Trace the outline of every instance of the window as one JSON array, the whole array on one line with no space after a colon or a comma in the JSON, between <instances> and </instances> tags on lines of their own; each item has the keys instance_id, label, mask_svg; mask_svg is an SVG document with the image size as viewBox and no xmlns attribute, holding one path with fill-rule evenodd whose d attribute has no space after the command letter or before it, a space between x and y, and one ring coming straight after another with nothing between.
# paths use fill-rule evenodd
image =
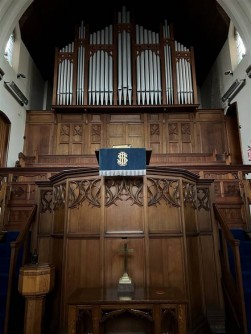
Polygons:
<instances>
[{"instance_id":1,"label":"window","mask_svg":"<svg viewBox=\"0 0 251 334\"><path fill-rule=\"evenodd\" d=\"M9 38L5 48L5 52L4 55L7 60L12 67L13 59L13 54L15 39L15 32L13 31Z\"/></svg>"},{"instance_id":2,"label":"window","mask_svg":"<svg viewBox=\"0 0 251 334\"><path fill-rule=\"evenodd\" d=\"M234 35L236 45L237 53L237 61L239 64L241 60L242 60L246 53L246 49L242 39L240 35L236 29L235 28Z\"/></svg>"}]
</instances>

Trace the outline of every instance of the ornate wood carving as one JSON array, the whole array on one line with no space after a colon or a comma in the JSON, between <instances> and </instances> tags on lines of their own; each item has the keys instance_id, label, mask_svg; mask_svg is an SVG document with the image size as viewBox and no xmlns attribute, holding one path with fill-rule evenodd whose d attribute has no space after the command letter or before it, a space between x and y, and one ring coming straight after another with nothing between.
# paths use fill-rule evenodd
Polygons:
<instances>
[{"instance_id":1,"label":"ornate wood carving","mask_svg":"<svg viewBox=\"0 0 251 334\"><path fill-rule=\"evenodd\" d=\"M150 124L150 135L153 136L159 136L160 132L160 128L159 124Z\"/></svg>"},{"instance_id":2,"label":"ornate wood carving","mask_svg":"<svg viewBox=\"0 0 251 334\"><path fill-rule=\"evenodd\" d=\"M204 210L209 211L210 207L209 206L209 189L207 188L200 188L198 189L197 190L197 199L198 203L197 208L199 211L203 209Z\"/></svg>"},{"instance_id":3,"label":"ornate wood carving","mask_svg":"<svg viewBox=\"0 0 251 334\"><path fill-rule=\"evenodd\" d=\"M187 206L190 204L191 207L195 209L196 207L196 188L195 184L192 184L188 182L183 182L183 189L184 205Z\"/></svg>"},{"instance_id":4,"label":"ornate wood carving","mask_svg":"<svg viewBox=\"0 0 251 334\"><path fill-rule=\"evenodd\" d=\"M53 204L54 210L56 210L65 205L66 191L66 184L64 183L57 185L53 188Z\"/></svg>"},{"instance_id":5,"label":"ornate wood carving","mask_svg":"<svg viewBox=\"0 0 251 334\"><path fill-rule=\"evenodd\" d=\"M52 190L42 190L41 192L40 209L40 213L46 213L48 211L50 213L52 212L53 204L52 197L53 199L53 194Z\"/></svg>"},{"instance_id":6,"label":"ornate wood carving","mask_svg":"<svg viewBox=\"0 0 251 334\"><path fill-rule=\"evenodd\" d=\"M225 172L205 172L204 174L204 178L207 179L215 179L219 180L224 179L233 179L237 180L239 179L237 170L236 172L227 173Z\"/></svg>"},{"instance_id":7,"label":"ornate wood carving","mask_svg":"<svg viewBox=\"0 0 251 334\"><path fill-rule=\"evenodd\" d=\"M107 178L105 182L105 206L109 206L113 204L117 206L116 201L126 201L130 200L132 202L131 206L135 204L139 206L143 206L143 195L142 191L143 187L143 178Z\"/></svg>"},{"instance_id":8,"label":"ornate wood carving","mask_svg":"<svg viewBox=\"0 0 251 334\"><path fill-rule=\"evenodd\" d=\"M191 139L191 127L190 123L181 123L181 127L182 141L190 141Z\"/></svg>"},{"instance_id":9,"label":"ornate wood carving","mask_svg":"<svg viewBox=\"0 0 251 334\"><path fill-rule=\"evenodd\" d=\"M162 179L148 178L147 181L148 204L148 206L156 206L162 201L166 202L168 205L176 207L180 207L180 205L179 180Z\"/></svg>"},{"instance_id":10,"label":"ornate wood carving","mask_svg":"<svg viewBox=\"0 0 251 334\"><path fill-rule=\"evenodd\" d=\"M82 125L76 124L75 123L73 130L73 140L76 142L80 142L82 139L83 128Z\"/></svg>"},{"instance_id":11,"label":"ornate wood carving","mask_svg":"<svg viewBox=\"0 0 251 334\"><path fill-rule=\"evenodd\" d=\"M91 127L91 140L92 142L96 142L100 143L101 141L101 124L93 124Z\"/></svg>"},{"instance_id":12,"label":"ornate wood carving","mask_svg":"<svg viewBox=\"0 0 251 334\"><path fill-rule=\"evenodd\" d=\"M170 123L169 122L168 127L169 140L178 140L178 124L176 123Z\"/></svg>"},{"instance_id":13,"label":"ornate wood carving","mask_svg":"<svg viewBox=\"0 0 251 334\"><path fill-rule=\"evenodd\" d=\"M224 196L240 196L240 191L239 182L223 182L223 188Z\"/></svg>"},{"instance_id":14,"label":"ornate wood carving","mask_svg":"<svg viewBox=\"0 0 251 334\"><path fill-rule=\"evenodd\" d=\"M75 181L71 181L69 184L69 192L68 207L71 208L78 208L83 202L83 201L87 200L92 207L99 207L101 206L100 201L100 188L101 180L99 179L95 179L87 180L89 179L85 179L83 180Z\"/></svg>"},{"instance_id":15,"label":"ornate wood carving","mask_svg":"<svg viewBox=\"0 0 251 334\"><path fill-rule=\"evenodd\" d=\"M61 125L60 134L60 141L63 142L68 142L70 138L70 125L66 124L62 124L64 125Z\"/></svg>"}]
</instances>

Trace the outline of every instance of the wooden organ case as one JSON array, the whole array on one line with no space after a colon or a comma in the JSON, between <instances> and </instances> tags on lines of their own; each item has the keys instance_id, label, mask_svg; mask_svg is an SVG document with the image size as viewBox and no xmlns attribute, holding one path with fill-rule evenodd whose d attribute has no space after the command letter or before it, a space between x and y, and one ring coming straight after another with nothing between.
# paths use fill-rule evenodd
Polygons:
<instances>
[{"instance_id":1,"label":"wooden organ case","mask_svg":"<svg viewBox=\"0 0 251 334\"><path fill-rule=\"evenodd\" d=\"M159 33L147 29L140 25L131 23L130 13L124 6L121 12L118 12L116 23L96 32L90 32L87 25L82 22L77 29L74 41L56 51L54 81L53 106L104 106L175 105L197 104L197 95L193 49L189 48L174 40L172 26L165 21L160 27Z\"/></svg>"},{"instance_id":2,"label":"wooden organ case","mask_svg":"<svg viewBox=\"0 0 251 334\"><path fill-rule=\"evenodd\" d=\"M74 41L56 51L53 96L53 112L28 112L26 130L25 165L36 167L55 166L60 173L52 172L47 180L37 182L40 203L37 224L37 244L40 261L51 262L56 266L56 286L51 298L51 318L48 327L69 328L69 333L117 333L118 329L132 333L149 333L141 316L147 309L146 321L163 334L206 333L215 318L218 328L224 323L217 236L211 206L214 197L211 177L199 178L204 175L195 165L224 163L216 153L228 152L223 110L199 110L197 96L193 50L175 41L172 26L165 21L158 34L132 22L129 11L123 7L114 24L95 32L90 32L89 27L82 22L76 30ZM95 150L121 144L130 144L134 147L144 147L152 150L152 156L145 177L99 177ZM125 242L133 252L128 261L128 271L137 289L153 289L156 293L170 288L171 294L157 298L115 300L98 297L96 301L85 299L92 289L115 289L123 272L123 260L120 254ZM126 327L134 318L141 318L133 327ZM117 319L114 326L113 318Z\"/></svg>"}]
</instances>

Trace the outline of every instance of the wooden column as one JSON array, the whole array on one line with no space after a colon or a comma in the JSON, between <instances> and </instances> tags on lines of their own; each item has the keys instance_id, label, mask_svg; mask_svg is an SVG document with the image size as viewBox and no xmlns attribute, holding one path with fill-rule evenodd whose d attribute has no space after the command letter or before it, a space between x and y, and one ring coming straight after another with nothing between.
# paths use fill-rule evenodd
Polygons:
<instances>
[{"instance_id":1,"label":"wooden column","mask_svg":"<svg viewBox=\"0 0 251 334\"><path fill-rule=\"evenodd\" d=\"M54 267L48 264L32 264L30 265L26 265L20 268L18 289L21 294L26 298L25 303L24 334L41 334L42 321L44 312L44 308L45 296L52 290L54 285L55 269Z\"/></svg>"}]
</instances>

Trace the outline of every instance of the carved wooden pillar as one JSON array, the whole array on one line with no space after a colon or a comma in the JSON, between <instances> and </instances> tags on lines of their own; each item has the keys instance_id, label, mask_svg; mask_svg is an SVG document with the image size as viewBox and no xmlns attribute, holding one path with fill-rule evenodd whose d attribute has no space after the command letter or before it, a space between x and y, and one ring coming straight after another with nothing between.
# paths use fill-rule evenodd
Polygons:
<instances>
[{"instance_id":1,"label":"carved wooden pillar","mask_svg":"<svg viewBox=\"0 0 251 334\"><path fill-rule=\"evenodd\" d=\"M32 264L30 265L26 265L20 268L19 280L18 289L21 294L26 298L25 303L24 334L40 334L44 310L44 306L45 296L47 294L52 290L54 285L55 269L54 267L48 264Z\"/></svg>"}]
</instances>

